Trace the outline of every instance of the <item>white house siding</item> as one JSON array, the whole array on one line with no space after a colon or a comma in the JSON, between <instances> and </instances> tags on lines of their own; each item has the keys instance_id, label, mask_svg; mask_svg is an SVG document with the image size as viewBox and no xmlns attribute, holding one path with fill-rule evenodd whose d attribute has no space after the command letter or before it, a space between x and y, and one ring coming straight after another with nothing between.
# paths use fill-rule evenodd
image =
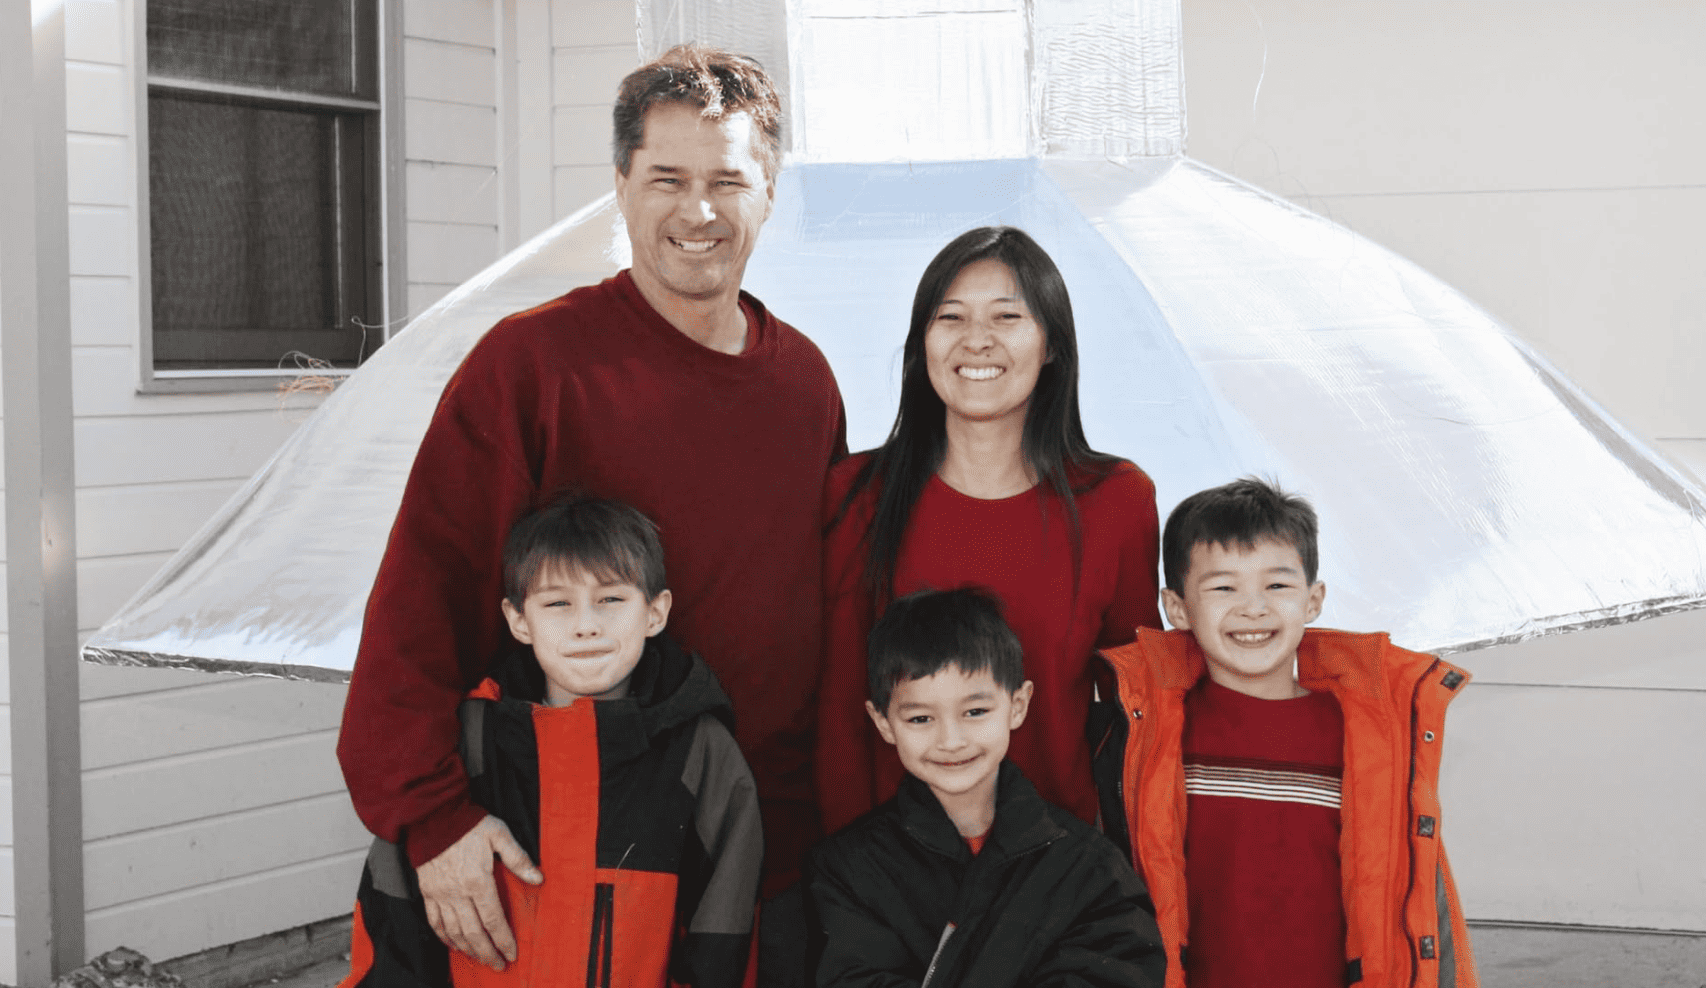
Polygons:
<instances>
[{"instance_id":1,"label":"white house siding","mask_svg":"<svg viewBox=\"0 0 1706 988\"><path fill-rule=\"evenodd\" d=\"M1365 3L1312 0L1183 0L1190 155L1349 226L1422 265L1504 320L1630 429L1706 479L1706 392L1697 381L1706 360L1706 130L1706 64L1697 55L1706 30L1706 1ZM1706 613L1698 611L1461 655L1477 679L1450 715L1451 750L1441 788L1453 824L1448 836L1466 911L1474 918L1701 930L1700 786L1673 782L1698 777L1706 655L1700 644Z\"/></svg>"},{"instance_id":2,"label":"white house siding","mask_svg":"<svg viewBox=\"0 0 1706 988\"><path fill-rule=\"evenodd\" d=\"M613 172L611 153L611 109L620 80L639 65L634 4L620 0L552 0L551 51L553 126L552 158L553 220L566 216L612 189Z\"/></svg>"},{"instance_id":3,"label":"white house siding","mask_svg":"<svg viewBox=\"0 0 1706 988\"><path fill-rule=\"evenodd\" d=\"M347 912L368 837L350 810L332 750L344 691L339 687L211 676L178 671L86 667L82 669L86 940L90 956L124 943L157 958L171 957ZM138 140L145 88L138 0L67 0L68 170L80 628L98 628L270 456L310 410L314 399L254 393L137 394L143 249L137 207L147 165ZM403 49L386 57L402 73L407 307L414 314L519 242L608 189L609 103L620 77L637 63L632 4L626 0L538 3L527 0L402 0ZM0 775L0 982L13 979L10 778ZM10 767L9 735L0 732L0 769Z\"/></svg>"},{"instance_id":4,"label":"white house siding","mask_svg":"<svg viewBox=\"0 0 1706 988\"><path fill-rule=\"evenodd\" d=\"M0 759L0 814L0 983L12 984L17 981L15 913L15 887L13 879L13 844L11 728L10 712L9 630L0 630L0 696L0 742L6 746ZM8 608L0 608L0 629L7 629L9 621ZM0 561L5 557L5 540L0 538ZM0 511L4 508L3 492L0 492ZM0 565L0 575L4 574L5 568Z\"/></svg>"},{"instance_id":5,"label":"white house siding","mask_svg":"<svg viewBox=\"0 0 1706 988\"><path fill-rule=\"evenodd\" d=\"M499 256L611 188L610 109L619 80L638 64L635 12L632 0L406 0L403 21L409 314L415 315Z\"/></svg>"},{"instance_id":6,"label":"white house siding","mask_svg":"<svg viewBox=\"0 0 1706 988\"><path fill-rule=\"evenodd\" d=\"M333 688L162 671L89 667L83 670L83 712L86 949L91 955L125 943L160 959L294 925L347 910L365 840L344 796L331 752L342 692ZM312 406L312 399L281 400L276 394L169 395L136 393L141 331L138 190L147 181L138 139L145 88L132 0L70 0L67 6L67 142L79 569L79 623L84 633L100 626L275 450Z\"/></svg>"},{"instance_id":7,"label":"white house siding","mask_svg":"<svg viewBox=\"0 0 1706 988\"><path fill-rule=\"evenodd\" d=\"M490 0L408 0L403 11L404 143L409 315L418 313L499 256L499 166L498 51L501 5Z\"/></svg>"},{"instance_id":8,"label":"white house siding","mask_svg":"<svg viewBox=\"0 0 1706 988\"><path fill-rule=\"evenodd\" d=\"M1190 155L1338 220L1414 260L1499 316L1637 433L1706 477L1706 394L1696 374L1706 359L1706 256L1699 235L1706 217L1706 64L1697 53L1706 32L1706 3L1598 0L1546 5L1506 0L1412 4L1264 0L1183 0Z\"/></svg>"}]
</instances>

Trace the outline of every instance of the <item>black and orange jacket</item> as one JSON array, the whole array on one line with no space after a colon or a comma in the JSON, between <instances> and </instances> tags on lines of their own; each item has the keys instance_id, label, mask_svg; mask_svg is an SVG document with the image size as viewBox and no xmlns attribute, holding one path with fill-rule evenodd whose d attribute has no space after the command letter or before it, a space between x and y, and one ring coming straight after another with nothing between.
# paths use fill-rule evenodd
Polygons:
<instances>
[{"instance_id":1,"label":"black and orange jacket","mask_svg":"<svg viewBox=\"0 0 1706 988\"><path fill-rule=\"evenodd\" d=\"M1341 707L1345 727L1340 849L1346 925L1347 984L1393 988L1476 988L1477 981L1467 933L1444 849L1437 787L1447 705L1470 676L1442 659L1393 646L1385 634L1362 634L1307 628L1298 650L1298 677L1305 690L1331 692ZM1184 849L1187 805L1182 750L1186 694L1207 671L1203 655L1190 632L1140 629L1135 643L1102 652L1117 680L1118 706L1104 699L1091 718L1092 744L1104 823L1110 839L1128 851L1152 894L1169 961L1167 988L1185 988L1189 938Z\"/></svg>"},{"instance_id":2,"label":"black and orange jacket","mask_svg":"<svg viewBox=\"0 0 1706 988\"><path fill-rule=\"evenodd\" d=\"M495 870L518 950L517 961L496 973L443 946L428 927L414 872L400 846L376 840L359 887L351 973L340 988L558 988L578 984L739 988L745 980L763 846L756 790L748 767L733 739L729 702L707 665L660 634L650 640L630 683L630 697L547 708L534 701L544 695L544 677L529 652L518 652L464 702L462 754L475 802L506 823L545 876L543 885L527 886L499 865Z\"/></svg>"}]
</instances>

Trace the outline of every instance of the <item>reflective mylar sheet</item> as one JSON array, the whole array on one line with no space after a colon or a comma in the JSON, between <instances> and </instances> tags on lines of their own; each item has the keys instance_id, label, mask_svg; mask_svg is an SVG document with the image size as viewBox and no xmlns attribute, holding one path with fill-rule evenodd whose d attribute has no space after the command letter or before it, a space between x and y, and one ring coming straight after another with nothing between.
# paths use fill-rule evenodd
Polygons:
<instances>
[{"instance_id":1,"label":"reflective mylar sheet","mask_svg":"<svg viewBox=\"0 0 1706 988\"><path fill-rule=\"evenodd\" d=\"M1179 0L639 0L640 50L649 59L675 43L697 40L750 54L764 64L783 94L787 113L786 137L794 160L802 162L915 162L1063 155L1095 157L1176 156L1185 151Z\"/></svg>"},{"instance_id":2,"label":"reflective mylar sheet","mask_svg":"<svg viewBox=\"0 0 1706 988\"><path fill-rule=\"evenodd\" d=\"M1186 159L1125 163L1025 158L971 163L800 164L781 175L775 209L747 271L746 287L821 346L841 382L854 449L877 444L893 419L899 354L914 286L927 260L954 235L977 224L1008 223L1028 229L1059 263L1072 294L1081 338L1083 413L1093 446L1134 459L1156 480L1163 515L1187 493L1249 473L1267 474L1314 499L1322 518L1322 577L1330 585L1322 625L1385 631L1412 649L1457 649L1706 604L1706 496L1628 435L1528 348L1456 292L1400 258L1338 226ZM351 667L364 603L414 451L442 385L468 348L498 317L614 273L627 251L608 197L566 220L447 297L386 346L321 406L264 470L85 647L90 659L342 680Z\"/></svg>"}]
</instances>

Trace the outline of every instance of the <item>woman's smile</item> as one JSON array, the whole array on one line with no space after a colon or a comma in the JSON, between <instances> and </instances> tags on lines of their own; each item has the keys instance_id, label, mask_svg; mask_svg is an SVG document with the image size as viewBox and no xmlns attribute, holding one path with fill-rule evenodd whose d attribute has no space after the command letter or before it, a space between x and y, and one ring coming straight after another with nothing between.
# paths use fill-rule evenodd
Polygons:
<instances>
[{"instance_id":1,"label":"woman's smile","mask_svg":"<svg viewBox=\"0 0 1706 988\"><path fill-rule=\"evenodd\" d=\"M967 264L951 282L926 331L924 347L930 383L945 406L950 428L969 422L1000 422L1020 429L1041 368L1048 361L1045 331L1032 314L1011 268L1000 260L986 259Z\"/></svg>"}]
</instances>

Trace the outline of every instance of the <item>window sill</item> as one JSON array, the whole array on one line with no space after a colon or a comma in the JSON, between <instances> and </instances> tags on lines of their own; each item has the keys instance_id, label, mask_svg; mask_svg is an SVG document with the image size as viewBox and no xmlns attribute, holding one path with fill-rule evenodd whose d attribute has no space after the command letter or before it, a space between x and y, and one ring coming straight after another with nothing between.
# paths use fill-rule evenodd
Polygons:
<instances>
[{"instance_id":1,"label":"window sill","mask_svg":"<svg viewBox=\"0 0 1706 988\"><path fill-rule=\"evenodd\" d=\"M330 368L326 369L236 369L155 371L137 385L137 394L202 394L274 391L300 384L305 386L302 390L331 391L353 372L354 368ZM326 379L317 381L309 386L309 379Z\"/></svg>"}]
</instances>

